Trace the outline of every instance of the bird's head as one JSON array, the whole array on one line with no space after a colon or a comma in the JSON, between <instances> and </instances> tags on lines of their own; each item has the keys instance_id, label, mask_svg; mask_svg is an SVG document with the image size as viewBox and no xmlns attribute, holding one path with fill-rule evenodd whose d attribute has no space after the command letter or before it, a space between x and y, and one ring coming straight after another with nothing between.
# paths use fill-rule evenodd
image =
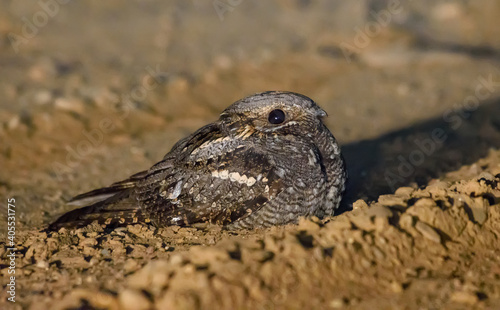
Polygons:
<instances>
[{"instance_id":1,"label":"bird's head","mask_svg":"<svg viewBox=\"0 0 500 310\"><path fill-rule=\"evenodd\" d=\"M312 133L322 127L322 122L321 118L327 115L314 101L303 95L291 92L285 92L271 91L253 95L242 99L234 103L222 112L220 120L232 133L246 137L254 134L265 135L280 135Z\"/></svg>"}]
</instances>

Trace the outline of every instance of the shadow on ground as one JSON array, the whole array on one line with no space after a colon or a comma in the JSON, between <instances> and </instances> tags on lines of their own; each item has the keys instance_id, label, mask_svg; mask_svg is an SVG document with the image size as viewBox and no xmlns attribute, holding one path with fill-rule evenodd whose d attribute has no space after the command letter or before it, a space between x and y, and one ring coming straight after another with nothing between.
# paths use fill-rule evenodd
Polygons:
<instances>
[{"instance_id":1,"label":"shadow on ground","mask_svg":"<svg viewBox=\"0 0 500 310\"><path fill-rule=\"evenodd\" d=\"M482 103L477 107L468 109L463 106L456 110L451 110L433 119L410 126L404 129L392 132L375 139L360 141L343 146L343 152L347 163L349 174L349 180L346 193L340 213L349 210L356 199L374 200L380 195L393 193L396 188L403 186L424 186L431 178L437 178L464 165L470 165L486 155L489 148L500 148L500 97Z\"/></svg>"}]
</instances>

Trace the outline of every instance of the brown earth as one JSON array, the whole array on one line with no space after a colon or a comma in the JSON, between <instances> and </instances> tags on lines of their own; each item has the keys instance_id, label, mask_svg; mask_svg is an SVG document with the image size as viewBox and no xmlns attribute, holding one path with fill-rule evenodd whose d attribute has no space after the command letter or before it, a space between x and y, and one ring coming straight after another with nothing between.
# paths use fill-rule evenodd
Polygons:
<instances>
[{"instance_id":1,"label":"brown earth","mask_svg":"<svg viewBox=\"0 0 500 310\"><path fill-rule=\"evenodd\" d=\"M211 1L145 2L93 1L51 5L55 13L43 24L33 19L44 11L40 3L0 2L0 170L1 226L0 237L1 308L26 309L392 309L500 309L500 43L496 23L500 13L500 6L491 1L465 1L459 4L442 1L414 2L391 16L391 25L383 26L374 16L389 9L386 1L279 1L275 3L237 2L220 18ZM158 161L177 140L213 120L231 102L254 92L273 89L297 91L311 97L328 112L327 125L342 144L350 175L349 188L338 216L325 219L301 219L300 224L255 231L227 232L218 227L158 229L137 225L107 231L93 225L76 231L41 232L45 225L71 208L64 203L76 194L115 182ZM16 304L8 302L7 201L10 197L16 200ZM345 43L356 45L357 30L373 24L381 29L353 54L345 54ZM22 32L27 23L35 25L36 34L32 37ZM16 45L12 33L26 38Z\"/></svg>"}]
</instances>

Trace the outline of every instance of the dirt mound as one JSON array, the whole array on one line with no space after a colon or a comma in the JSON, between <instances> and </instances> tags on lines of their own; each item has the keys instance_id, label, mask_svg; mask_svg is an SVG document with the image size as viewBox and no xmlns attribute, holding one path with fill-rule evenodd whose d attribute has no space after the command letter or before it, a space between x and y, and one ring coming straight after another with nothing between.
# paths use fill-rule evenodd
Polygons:
<instances>
[{"instance_id":1,"label":"dirt mound","mask_svg":"<svg viewBox=\"0 0 500 310\"><path fill-rule=\"evenodd\" d=\"M108 309L202 309L213 308L222 309L351 308L362 309L404 306L409 309L434 308L495 308L500 306L500 270L497 263L500 252L500 164L494 164L500 157L498 150L482 161L484 169L468 181L432 181L426 188L400 187L394 195L385 195L369 205L361 200L355 202L353 211L326 220L302 219L299 224L265 230L238 233L222 231L217 226L202 229L172 227L161 229L138 225L106 231L95 225L72 232L63 229L56 233L25 232L17 247L23 256L20 268L25 275L20 279L22 304L37 308L72 309L85 306ZM464 171L471 171L475 167L464 167ZM456 175L451 173L447 179L452 180ZM42 290L49 285L51 290Z\"/></svg>"}]
</instances>

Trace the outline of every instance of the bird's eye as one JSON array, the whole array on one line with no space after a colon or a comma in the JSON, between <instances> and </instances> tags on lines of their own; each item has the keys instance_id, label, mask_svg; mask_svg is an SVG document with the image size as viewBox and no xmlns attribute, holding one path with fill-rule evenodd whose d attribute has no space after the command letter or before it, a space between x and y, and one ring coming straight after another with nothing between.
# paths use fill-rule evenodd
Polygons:
<instances>
[{"instance_id":1,"label":"bird's eye","mask_svg":"<svg viewBox=\"0 0 500 310\"><path fill-rule=\"evenodd\" d=\"M277 109L270 111L268 119L271 124L280 124L284 122L285 120L285 114L282 110L278 109Z\"/></svg>"}]
</instances>

